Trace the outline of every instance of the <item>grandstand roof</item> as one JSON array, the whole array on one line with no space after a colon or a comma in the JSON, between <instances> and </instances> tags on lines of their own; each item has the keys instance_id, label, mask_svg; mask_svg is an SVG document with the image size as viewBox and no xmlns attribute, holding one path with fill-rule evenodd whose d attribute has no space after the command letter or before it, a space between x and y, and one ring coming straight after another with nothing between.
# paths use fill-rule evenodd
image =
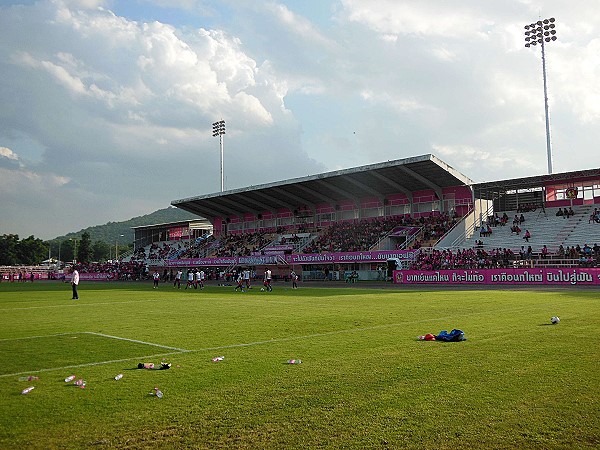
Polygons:
<instances>
[{"instance_id":1,"label":"grandstand roof","mask_svg":"<svg viewBox=\"0 0 600 450\"><path fill-rule=\"evenodd\" d=\"M363 166L277 182L172 201L171 205L212 220L217 217L238 216L248 213L256 215L263 212L286 208L292 211L304 206L314 210L314 205L321 203L337 204L341 202L350 200L355 202L364 197L372 196L384 200L388 195L403 193L412 199L412 193L421 190L432 189L442 198L441 190L447 187L465 185L472 185L473 181L433 155L428 154L420 156Z\"/></svg>"},{"instance_id":2,"label":"grandstand roof","mask_svg":"<svg viewBox=\"0 0 600 450\"><path fill-rule=\"evenodd\" d=\"M475 198L488 199L493 199L497 193L503 194L509 191L517 190L541 188L550 184L564 184L585 178L594 177L600 178L600 169L589 169L585 170L544 175L521 178L480 183L473 184Z\"/></svg>"}]
</instances>

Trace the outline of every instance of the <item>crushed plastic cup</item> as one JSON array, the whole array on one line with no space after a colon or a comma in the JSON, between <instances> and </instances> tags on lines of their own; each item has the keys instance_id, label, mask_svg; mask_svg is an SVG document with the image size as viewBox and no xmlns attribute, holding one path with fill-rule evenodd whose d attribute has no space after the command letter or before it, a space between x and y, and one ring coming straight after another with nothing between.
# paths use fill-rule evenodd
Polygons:
<instances>
[{"instance_id":1,"label":"crushed plastic cup","mask_svg":"<svg viewBox=\"0 0 600 450\"><path fill-rule=\"evenodd\" d=\"M123 378L123 374L119 374L115 376L114 379L118 381L119 380Z\"/></svg>"},{"instance_id":2,"label":"crushed plastic cup","mask_svg":"<svg viewBox=\"0 0 600 450\"><path fill-rule=\"evenodd\" d=\"M74 380L75 380L76 376L75 375L71 375L64 379L65 383L68 383Z\"/></svg>"},{"instance_id":3,"label":"crushed plastic cup","mask_svg":"<svg viewBox=\"0 0 600 450\"><path fill-rule=\"evenodd\" d=\"M34 386L30 386L30 387L24 389L21 393L23 395L25 395L31 392L34 388Z\"/></svg>"},{"instance_id":4,"label":"crushed plastic cup","mask_svg":"<svg viewBox=\"0 0 600 450\"><path fill-rule=\"evenodd\" d=\"M299 359L291 359L287 361L287 364L300 364L303 362Z\"/></svg>"},{"instance_id":5,"label":"crushed plastic cup","mask_svg":"<svg viewBox=\"0 0 600 450\"><path fill-rule=\"evenodd\" d=\"M223 356L220 356L212 358L212 362L216 362L223 361L225 357Z\"/></svg>"},{"instance_id":6,"label":"crushed plastic cup","mask_svg":"<svg viewBox=\"0 0 600 450\"><path fill-rule=\"evenodd\" d=\"M19 377L19 381L31 381L38 380L39 378L39 377L31 375L29 376L27 376Z\"/></svg>"}]
</instances>

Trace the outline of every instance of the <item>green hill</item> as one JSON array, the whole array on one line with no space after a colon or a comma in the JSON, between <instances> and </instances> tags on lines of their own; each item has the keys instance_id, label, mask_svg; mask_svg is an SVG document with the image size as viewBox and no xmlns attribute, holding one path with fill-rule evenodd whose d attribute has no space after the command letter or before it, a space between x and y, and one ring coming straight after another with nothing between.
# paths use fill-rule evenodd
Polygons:
<instances>
[{"instance_id":1,"label":"green hill","mask_svg":"<svg viewBox=\"0 0 600 450\"><path fill-rule=\"evenodd\" d=\"M201 217L174 207L169 207L161 209L146 215L135 217L126 221L118 222L109 222L103 225L92 226L78 231L69 233L63 236L59 236L50 241L60 240L61 241L67 240L72 237L78 237L85 232L89 233L92 242L101 241L108 243L113 243L118 240L120 244L125 245L134 242L134 234L132 227L166 223L189 220L197 220Z\"/></svg>"}]
</instances>

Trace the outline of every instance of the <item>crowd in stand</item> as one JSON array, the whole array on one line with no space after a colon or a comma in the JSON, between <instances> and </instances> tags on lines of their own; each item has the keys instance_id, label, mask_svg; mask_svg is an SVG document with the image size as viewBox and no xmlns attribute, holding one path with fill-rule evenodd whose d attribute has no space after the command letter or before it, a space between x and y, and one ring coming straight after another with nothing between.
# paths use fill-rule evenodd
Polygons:
<instances>
[{"instance_id":1,"label":"crowd in stand","mask_svg":"<svg viewBox=\"0 0 600 450\"><path fill-rule=\"evenodd\" d=\"M108 276L106 278L110 280L140 280L148 278L148 269L146 264L141 261L131 261L127 262L113 261L115 262L97 263L81 263L76 266L79 273L104 273Z\"/></svg>"},{"instance_id":2,"label":"crowd in stand","mask_svg":"<svg viewBox=\"0 0 600 450\"><path fill-rule=\"evenodd\" d=\"M552 256L545 245L539 253L534 253L532 247L521 246L521 250L516 253L506 248L498 248L487 251L481 248L468 249L452 251L448 249L442 250L433 250L429 252L421 252L411 266L412 270L472 269L508 268L513 266L520 261L526 261L538 258L547 259L554 257L561 260L569 259L575 261L581 266L591 267L600 264L600 247L597 243L592 247L586 244L582 247L580 245L563 248L562 244Z\"/></svg>"},{"instance_id":3,"label":"crowd in stand","mask_svg":"<svg viewBox=\"0 0 600 450\"><path fill-rule=\"evenodd\" d=\"M397 226L412 226L421 228L421 235L419 240L415 241L412 248L419 248L423 242L440 239L457 221L457 217L451 217L446 213L432 215L413 219L410 215L386 218L364 219L358 222L353 221L339 222L331 225L314 241L303 249L304 253L341 252L351 252L368 250Z\"/></svg>"},{"instance_id":4,"label":"crowd in stand","mask_svg":"<svg viewBox=\"0 0 600 450\"><path fill-rule=\"evenodd\" d=\"M219 239L219 246L214 256L220 257L249 256L258 251L270 242L266 237L265 233L257 232L251 233L229 234Z\"/></svg>"},{"instance_id":5,"label":"crowd in stand","mask_svg":"<svg viewBox=\"0 0 600 450\"><path fill-rule=\"evenodd\" d=\"M517 256L509 249L501 249L500 248L487 251L482 249L446 250L433 250L430 252L421 252L417 258L411 265L411 270L432 270L455 269L473 269L496 268L503 268L510 267Z\"/></svg>"}]
</instances>

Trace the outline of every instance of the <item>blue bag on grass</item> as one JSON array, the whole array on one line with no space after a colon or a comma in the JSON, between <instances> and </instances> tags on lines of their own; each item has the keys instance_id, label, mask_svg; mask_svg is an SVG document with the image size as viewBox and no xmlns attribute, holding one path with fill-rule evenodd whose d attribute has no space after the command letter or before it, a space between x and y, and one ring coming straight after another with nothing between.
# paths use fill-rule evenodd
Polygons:
<instances>
[{"instance_id":1,"label":"blue bag on grass","mask_svg":"<svg viewBox=\"0 0 600 450\"><path fill-rule=\"evenodd\" d=\"M449 332L443 330L436 336L436 340L444 341L449 342L455 342L467 340L466 339L463 331L458 329L454 329Z\"/></svg>"}]
</instances>

